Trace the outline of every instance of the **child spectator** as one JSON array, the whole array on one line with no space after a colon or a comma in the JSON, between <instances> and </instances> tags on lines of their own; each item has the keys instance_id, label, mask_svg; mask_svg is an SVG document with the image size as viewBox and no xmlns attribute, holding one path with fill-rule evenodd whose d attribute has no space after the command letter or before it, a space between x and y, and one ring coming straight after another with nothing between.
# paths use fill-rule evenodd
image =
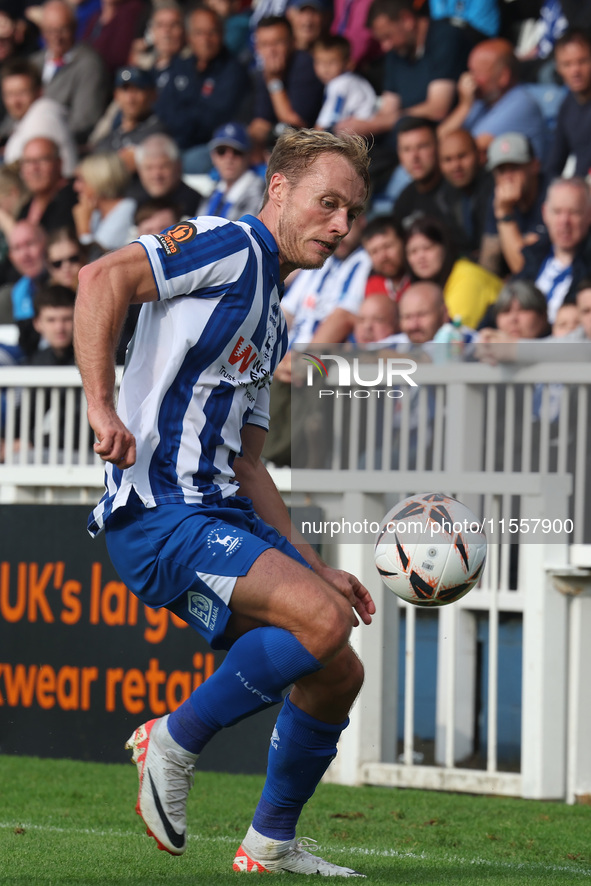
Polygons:
<instances>
[{"instance_id":1,"label":"child spectator","mask_svg":"<svg viewBox=\"0 0 591 886\"><path fill-rule=\"evenodd\" d=\"M41 346L27 361L28 365L45 366L75 365L73 343L73 326L75 290L56 284L51 284L40 288L34 299L34 315L33 324L41 339Z\"/></svg>"},{"instance_id":2,"label":"child spectator","mask_svg":"<svg viewBox=\"0 0 591 886\"><path fill-rule=\"evenodd\" d=\"M576 292L576 303L578 311L580 325L576 331L572 332L569 336L570 340L581 341L586 341L591 340L591 280L587 278L581 281L578 286Z\"/></svg>"},{"instance_id":3,"label":"child spectator","mask_svg":"<svg viewBox=\"0 0 591 886\"><path fill-rule=\"evenodd\" d=\"M74 307L76 293L72 289L56 284L41 286L35 296L33 325L41 340L40 348L25 361L27 365L54 367L75 365L73 341ZM16 420L17 433L27 430L29 445L46 448L56 446L61 450L68 447L77 448L84 420L83 396L81 389L75 392L72 423L66 420L70 406L68 399L68 389L62 388L59 392L59 404L54 401L50 387L30 399L28 420L23 426L20 410ZM88 430L87 437L89 448L93 445L94 435ZM43 399L43 414L39 423L39 397ZM22 438L15 440L15 452L23 445ZM68 426L73 430L72 438L67 439Z\"/></svg>"},{"instance_id":4,"label":"child spectator","mask_svg":"<svg viewBox=\"0 0 591 886\"><path fill-rule=\"evenodd\" d=\"M374 113L376 101L376 94L370 83L363 77L350 71L351 50L349 40L339 35L329 35L318 39L314 44L312 52L316 76L325 86L325 98L315 125L317 129L330 130L340 121L348 117L367 119Z\"/></svg>"},{"instance_id":5,"label":"child spectator","mask_svg":"<svg viewBox=\"0 0 591 886\"><path fill-rule=\"evenodd\" d=\"M557 312L552 328L552 336L556 338L561 338L568 335L576 330L580 324L580 314L576 303L568 303L560 306Z\"/></svg>"}]
</instances>

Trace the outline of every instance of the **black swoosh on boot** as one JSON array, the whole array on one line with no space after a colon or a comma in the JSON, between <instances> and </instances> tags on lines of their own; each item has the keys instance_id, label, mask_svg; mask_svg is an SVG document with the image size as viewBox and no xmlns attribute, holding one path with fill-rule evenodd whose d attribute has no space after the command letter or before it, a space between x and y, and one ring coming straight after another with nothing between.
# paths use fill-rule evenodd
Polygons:
<instances>
[{"instance_id":1,"label":"black swoosh on boot","mask_svg":"<svg viewBox=\"0 0 591 886\"><path fill-rule=\"evenodd\" d=\"M148 772L151 787L154 799L155 805L167 835L170 842L175 848L180 849L185 845L185 833L177 833L166 815L162 805L153 779L150 772Z\"/></svg>"}]
</instances>

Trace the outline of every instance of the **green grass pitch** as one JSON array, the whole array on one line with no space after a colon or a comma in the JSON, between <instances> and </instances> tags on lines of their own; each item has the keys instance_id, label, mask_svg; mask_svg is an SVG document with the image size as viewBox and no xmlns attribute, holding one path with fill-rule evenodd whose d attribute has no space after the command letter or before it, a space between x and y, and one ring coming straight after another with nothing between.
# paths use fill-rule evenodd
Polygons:
<instances>
[{"instance_id":1,"label":"green grass pitch","mask_svg":"<svg viewBox=\"0 0 591 886\"><path fill-rule=\"evenodd\" d=\"M190 838L186 854L178 859L158 850L154 841L144 834L143 824L134 811L137 781L135 767L19 757L0 756L0 883L15 886L191 886L235 886L245 875L231 872L234 853L249 823L262 786L262 777L199 773L189 798L188 817ZM298 834L316 838L326 859L355 867L367 875L366 884L484 886L581 884L591 878L591 807L411 790L321 785L304 811ZM304 876L291 875L289 879L304 882Z\"/></svg>"}]
</instances>

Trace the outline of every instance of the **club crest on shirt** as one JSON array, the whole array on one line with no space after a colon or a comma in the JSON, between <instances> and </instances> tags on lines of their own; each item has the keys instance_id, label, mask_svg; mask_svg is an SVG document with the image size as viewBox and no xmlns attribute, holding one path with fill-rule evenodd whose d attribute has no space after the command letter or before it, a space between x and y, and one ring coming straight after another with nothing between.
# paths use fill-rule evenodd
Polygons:
<instances>
[{"instance_id":1,"label":"club crest on shirt","mask_svg":"<svg viewBox=\"0 0 591 886\"><path fill-rule=\"evenodd\" d=\"M197 236L197 229L195 225L190 222L182 222L177 224L164 233L156 236L156 238L167 255L175 255L180 253L182 244L192 241Z\"/></svg>"},{"instance_id":2,"label":"club crest on shirt","mask_svg":"<svg viewBox=\"0 0 591 886\"><path fill-rule=\"evenodd\" d=\"M207 547L213 556L223 553L227 556L233 553L241 546L243 538L233 532L221 532L216 529L210 531L207 537Z\"/></svg>"}]
</instances>

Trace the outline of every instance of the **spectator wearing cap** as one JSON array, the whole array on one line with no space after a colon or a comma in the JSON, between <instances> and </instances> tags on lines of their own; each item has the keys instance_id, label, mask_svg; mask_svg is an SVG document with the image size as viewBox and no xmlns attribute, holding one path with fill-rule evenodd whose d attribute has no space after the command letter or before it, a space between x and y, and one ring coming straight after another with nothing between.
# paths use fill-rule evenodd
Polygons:
<instances>
[{"instance_id":1,"label":"spectator wearing cap","mask_svg":"<svg viewBox=\"0 0 591 886\"><path fill-rule=\"evenodd\" d=\"M123 67L118 70L115 79L114 98L119 110L113 121L111 131L94 144L93 150L100 152L117 152L124 161L131 172L135 172L135 147L149 136L163 131L164 127L153 109L156 98L156 88L152 72L136 67Z\"/></svg>"},{"instance_id":2,"label":"spectator wearing cap","mask_svg":"<svg viewBox=\"0 0 591 886\"><path fill-rule=\"evenodd\" d=\"M325 95L323 104L314 127L318 129L332 130L340 120L352 116L367 118L374 112L377 98L373 88L367 79L349 70L350 62L350 43L344 36L330 34L315 41L312 50L312 54L316 76L325 85Z\"/></svg>"},{"instance_id":3,"label":"spectator wearing cap","mask_svg":"<svg viewBox=\"0 0 591 886\"><path fill-rule=\"evenodd\" d=\"M439 136L444 135L461 127L467 129L475 138L484 162L488 147L495 137L507 132L519 132L529 138L537 157L543 160L548 139L547 129L539 105L524 84L519 83L519 66L512 44L506 39L494 38L480 42L470 53L468 60L468 70L463 73L458 82L458 104L439 127Z\"/></svg>"},{"instance_id":4,"label":"spectator wearing cap","mask_svg":"<svg viewBox=\"0 0 591 886\"><path fill-rule=\"evenodd\" d=\"M251 168L251 145L246 129L239 123L229 123L217 129L210 144L211 161L220 180L210 196L201 203L198 214L221 217L234 221L246 214L255 214L259 212L265 187L265 180Z\"/></svg>"},{"instance_id":5,"label":"spectator wearing cap","mask_svg":"<svg viewBox=\"0 0 591 886\"><path fill-rule=\"evenodd\" d=\"M223 21L212 9L197 6L187 17L187 38L192 54L188 59L176 58L171 65L168 81L159 91L155 110L167 131L176 141L182 152L183 172L191 174L210 173L211 163L208 146L216 128L233 119L241 119L250 87L250 80L246 68L223 46Z\"/></svg>"},{"instance_id":6,"label":"spectator wearing cap","mask_svg":"<svg viewBox=\"0 0 591 886\"><path fill-rule=\"evenodd\" d=\"M62 165L63 174L67 177L72 177L77 161L77 148L67 123L65 108L53 99L43 96L40 74L37 68L28 60L16 58L5 63L0 72L0 78L2 97L7 113L0 125L0 140L5 140L4 155L4 163L13 163L21 158L24 145L33 138L38 137L50 138L58 144Z\"/></svg>"},{"instance_id":7,"label":"spectator wearing cap","mask_svg":"<svg viewBox=\"0 0 591 886\"><path fill-rule=\"evenodd\" d=\"M487 154L488 160L487 165L494 177L494 192L488 204L487 217L479 262L498 276L506 277L508 273L515 274L522 270L524 262L522 250L526 245L536 242L545 231L542 215L542 206L545 194L545 183L540 171L540 162L534 154L530 141L522 134L517 132L508 132L494 139L489 146Z\"/></svg>"},{"instance_id":8,"label":"spectator wearing cap","mask_svg":"<svg viewBox=\"0 0 591 886\"><path fill-rule=\"evenodd\" d=\"M286 16L290 22L292 28L295 50L310 51L317 40L326 33L330 24L330 5L324 0L289 0L285 12Z\"/></svg>"},{"instance_id":9,"label":"spectator wearing cap","mask_svg":"<svg viewBox=\"0 0 591 886\"><path fill-rule=\"evenodd\" d=\"M286 17L270 16L260 20L255 31L255 49L260 68L256 75L253 118L248 130L255 149L259 154L257 161L270 140L279 135L287 125L297 128L314 126L323 102L323 85L314 72L313 60L309 53L295 48L291 25Z\"/></svg>"},{"instance_id":10,"label":"spectator wearing cap","mask_svg":"<svg viewBox=\"0 0 591 886\"><path fill-rule=\"evenodd\" d=\"M194 217L197 213L198 206L201 200L201 194L183 181L180 151L174 140L166 134L155 134L147 138L136 147L135 154L137 178L133 179L126 194L137 202L138 208L148 200L163 199L178 206L183 217Z\"/></svg>"},{"instance_id":11,"label":"spectator wearing cap","mask_svg":"<svg viewBox=\"0 0 591 886\"><path fill-rule=\"evenodd\" d=\"M562 304L574 301L577 287L581 280L588 276L588 270L591 265L591 195L587 183L581 178L559 178L550 184L541 210L547 233L534 243L523 248L524 266L518 278L533 281L544 294L548 305L548 320L553 323L558 309Z\"/></svg>"},{"instance_id":12,"label":"spectator wearing cap","mask_svg":"<svg viewBox=\"0 0 591 886\"><path fill-rule=\"evenodd\" d=\"M585 177L591 172L591 38L586 30L570 30L557 40L555 48L555 61L557 71L568 88L568 92L560 108L550 151L547 168L549 176L557 176L562 174L567 160L572 155L575 159L574 175Z\"/></svg>"},{"instance_id":13,"label":"spectator wearing cap","mask_svg":"<svg viewBox=\"0 0 591 886\"><path fill-rule=\"evenodd\" d=\"M45 48L31 55L31 60L41 71L44 95L62 104L67 110L68 125L78 144L84 144L105 108L109 97L109 80L106 68L100 56L90 46L75 42L76 16L72 6L64 0L48 0L41 8L40 28Z\"/></svg>"}]
</instances>

